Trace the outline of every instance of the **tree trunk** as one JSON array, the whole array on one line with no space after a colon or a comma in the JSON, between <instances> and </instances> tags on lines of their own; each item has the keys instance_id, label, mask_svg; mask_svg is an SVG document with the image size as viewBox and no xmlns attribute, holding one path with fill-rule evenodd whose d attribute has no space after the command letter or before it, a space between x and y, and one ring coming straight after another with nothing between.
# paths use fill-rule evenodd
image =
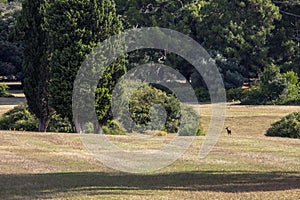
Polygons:
<instances>
[{"instance_id":1,"label":"tree trunk","mask_svg":"<svg viewBox=\"0 0 300 200\"><path fill-rule=\"evenodd\" d=\"M78 116L75 116L74 121L75 128L77 133L81 133L79 134L83 133L82 127L78 119Z\"/></svg>"},{"instance_id":2,"label":"tree trunk","mask_svg":"<svg viewBox=\"0 0 300 200\"><path fill-rule=\"evenodd\" d=\"M97 134L103 134L102 125L102 124L103 123L99 122L95 124L94 127L94 133Z\"/></svg>"},{"instance_id":3,"label":"tree trunk","mask_svg":"<svg viewBox=\"0 0 300 200\"><path fill-rule=\"evenodd\" d=\"M47 127L48 127L50 121L50 117L42 117L37 121L39 121L38 130L40 132L45 132L47 131Z\"/></svg>"}]
</instances>

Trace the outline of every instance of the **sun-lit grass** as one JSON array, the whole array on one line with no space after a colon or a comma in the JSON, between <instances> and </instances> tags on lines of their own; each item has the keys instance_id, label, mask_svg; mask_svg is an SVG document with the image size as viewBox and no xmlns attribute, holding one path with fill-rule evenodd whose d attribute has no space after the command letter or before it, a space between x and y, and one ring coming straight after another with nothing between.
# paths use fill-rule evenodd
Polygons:
<instances>
[{"instance_id":1,"label":"sun-lit grass","mask_svg":"<svg viewBox=\"0 0 300 200\"><path fill-rule=\"evenodd\" d=\"M129 174L115 171L106 167L89 154L82 143L78 134L36 133L0 131L0 199L218 199L222 200L233 199L296 199L300 198L300 140L294 139L265 137L264 133L271 123L294 111L300 111L300 107L292 106L246 106L228 105L227 110L227 118L224 125L232 128L232 136L227 136L225 128L213 151L204 159L199 158L199 151L205 137L197 137L184 155L171 165L157 171L146 174ZM109 136L110 141L125 149L156 149L168 143L174 136L149 136L145 137ZM210 105L200 105L202 126L207 129L210 118Z\"/></svg>"}]
</instances>

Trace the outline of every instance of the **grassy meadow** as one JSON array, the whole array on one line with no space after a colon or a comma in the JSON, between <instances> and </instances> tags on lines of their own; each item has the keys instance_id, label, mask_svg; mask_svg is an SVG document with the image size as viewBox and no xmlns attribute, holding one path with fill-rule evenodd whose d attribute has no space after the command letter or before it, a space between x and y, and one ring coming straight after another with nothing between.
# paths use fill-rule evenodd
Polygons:
<instances>
[{"instance_id":1,"label":"grassy meadow","mask_svg":"<svg viewBox=\"0 0 300 200\"><path fill-rule=\"evenodd\" d=\"M300 140L294 139L265 137L264 133L271 123L292 112L300 110L300 106L243 106L230 104L227 108L227 118L224 125L232 128L232 136L227 136L225 128L217 144L209 155L204 159L198 159L198 152L205 137L197 137L186 153L170 166L148 174L131 174L119 172L106 167L89 154L82 143L78 134L37 133L25 132L0 131L0 199L218 199L222 200L233 199L282 199L300 199ZM173 136L154 137L150 140L134 140L127 136L108 136L111 141L123 148L157 148L171 140ZM207 129L210 118L210 105L200 105L200 111L203 129ZM1 104L0 113L4 110L6 105Z\"/></svg>"}]
</instances>

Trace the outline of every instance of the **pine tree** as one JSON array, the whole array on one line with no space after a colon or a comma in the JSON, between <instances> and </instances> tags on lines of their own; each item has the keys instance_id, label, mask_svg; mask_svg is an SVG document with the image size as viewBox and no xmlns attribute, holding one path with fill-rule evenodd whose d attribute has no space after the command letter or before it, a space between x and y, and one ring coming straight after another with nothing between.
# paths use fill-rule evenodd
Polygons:
<instances>
[{"instance_id":1,"label":"pine tree","mask_svg":"<svg viewBox=\"0 0 300 200\"><path fill-rule=\"evenodd\" d=\"M83 0L57 0L50 4L47 14L47 23L46 27L49 35L49 45L51 72L51 85L50 89L51 97L50 102L56 112L74 122L77 132L83 132L83 124L78 124L77 117L72 115L72 99L73 85L78 71L85 58L98 43L103 41L110 36L120 32L122 25L116 14L114 3L110 0L93 0L89 1ZM117 77L114 77L120 70L124 72L124 66L115 64L107 71L99 85L99 89L97 89L96 102L97 113L100 124L99 128L96 132L101 132L101 126L107 119L110 103L112 87Z\"/></svg>"},{"instance_id":2,"label":"pine tree","mask_svg":"<svg viewBox=\"0 0 300 200\"><path fill-rule=\"evenodd\" d=\"M278 20L275 21L275 28L272 33L268 39L269 54L268 56L273 59L276 65L280 66L281 70L285 72L292 70L300 75L300 69L299 65L300 59L300 1L293 1L283 0L281 1L273 1L279 8L282 17Z\"/></svg>"},{"instance_id":3,"label":"pine tree","mask_svg":"<svg viewBox=\"0 0 300 200\"><path fill-rule=\"evenodd\" d=\"M231 1L227 0L211 0L204 7L199 10L199 14L194 16L196 21L194 31L193 33L197 41L209 50L217 50L228 59L241 65L245 66L248 72L247 76L256 78L266 65L271 64L267 57L267 49L266 45L267 37L274 28L273 24L275 20L280 18L279 10L272 2L271 0L253 0L243 1L235 0Z\"/></svg>"},{"instance_id":4,"label":"pine tree","mask_svg":"<svg viewBox=\"0 0 300 200\"><path fill-rule=\"evenodd\" d=\"M39 119L39 131L45 132L49 123L53 110L49 105L49 82L50 78L49 73L49 65L47 51L47 35L45 29L43 28L45 11L47 4L45 0L24 0L22 6L22 10L17 22L15 29L15 37L24 41L25 46L23 70L24 70L24 91L30 111Z\"/></svg>"}]
</instances>

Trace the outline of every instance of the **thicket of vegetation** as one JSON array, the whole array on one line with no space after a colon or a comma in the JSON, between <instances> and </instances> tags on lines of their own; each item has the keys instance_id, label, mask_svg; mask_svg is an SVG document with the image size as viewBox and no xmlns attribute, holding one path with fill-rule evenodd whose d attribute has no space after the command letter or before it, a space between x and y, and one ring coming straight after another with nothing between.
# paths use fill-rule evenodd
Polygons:
<instances>
[{"instance_id":1,"label":"thicket of vegetation","mask_svg":"<svg viewBox=\"0 0 300 200\"><path fill-rule=\"evenodd\" d=\"M300 138L300 112L296 112L291 114L272 124L271 128L267 130L266 135L267 136L287 137L292 138Z\"/></svg>"},{"instance_id":2,"label":"thicket of vegetation","mask_svg":"<svg viewBox=\"0 0 300 200\"><path fill-rule=\"evenodd\" d=\"M73 131L82 132L86 127L81 124L77 124L77 116L73 116L71 108L72 100L73 83L81 63L96 45L111 36L127 28L151 27L155 26L173 29L188 35L202 45L215 60L222 76L229 100L239 100L244 104L300 104L299 66L300 60L300 0L293 1L257 0L234 1L228 0L189 0L185 1L137 0L95 0L91 1L79 0L23 0L22 5L17 1L1 0L0 5L0 78L23 81L25 93L30 111L39 121L38 131L46 131L52 115L56 113L69 121ZM95 105L99 126L93 127L95 132L102 133L102 127L111 122L111 94L117 81L127 70L144 63L157 62L173 67L181 73L194 88L199 101L209 101L209 95L205 84L200 75L193 66L182 58L170 52L150 49L146 49L129 53L112 64L101 78L96 91ZM241 90L243 83L249 83L251 89ZM143 122L148 123L148 119L146 115ZM173 128L167 128L169 132Z\"/></svg>"},{"instance_id":3,"label":"thicket of vegetation","mask_svg":"<svg viewBox=\"0 0 300 200\"><path fill-rule=\"evenodd\" d=\"M263 74L262 72L260 76L259 83L249 89L245 90L237 89L233 89L228 91L228 99L240 100L242 104L258 105L265 104L279 105L294 104L300 104L300 83L297 75L294 71L289 71L284 73L280 73L280 68L274 65L270 65L265 68Z\"/></svg>"}]
</instances>

